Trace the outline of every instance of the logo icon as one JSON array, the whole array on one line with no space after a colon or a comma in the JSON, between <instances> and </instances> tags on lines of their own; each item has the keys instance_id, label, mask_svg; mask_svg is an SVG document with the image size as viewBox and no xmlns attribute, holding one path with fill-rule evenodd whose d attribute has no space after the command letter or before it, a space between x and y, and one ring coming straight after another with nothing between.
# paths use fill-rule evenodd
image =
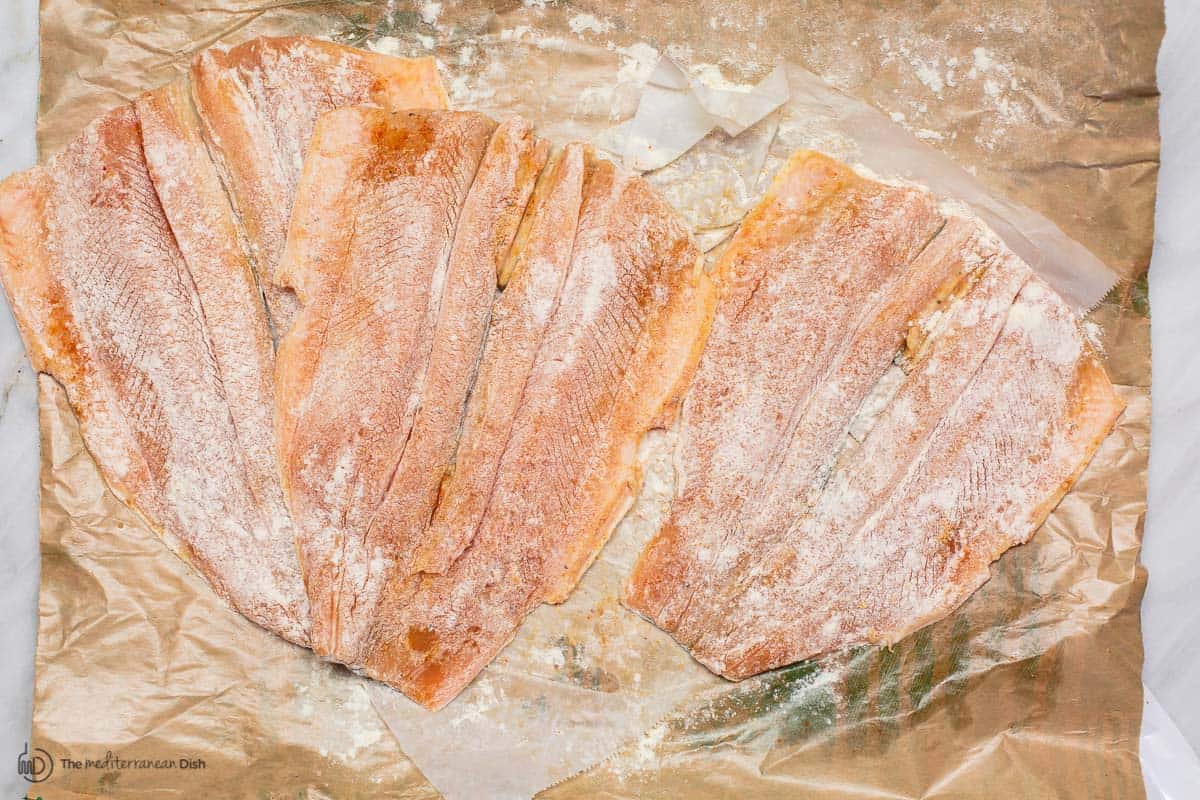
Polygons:
<instances>
[{"instance_id":1,"label":"logo icon","mask_svg":"<svg viewBox=\"0 0 1200 800\"><path fill-rule=\"evenodd\" d=\"M31 753L27 741L24 752L17 757L17 773L28 782L35 783L47 780L53 772L53 759L49 753L43 749L35 748Z\"/></svg>"}]
</instances>

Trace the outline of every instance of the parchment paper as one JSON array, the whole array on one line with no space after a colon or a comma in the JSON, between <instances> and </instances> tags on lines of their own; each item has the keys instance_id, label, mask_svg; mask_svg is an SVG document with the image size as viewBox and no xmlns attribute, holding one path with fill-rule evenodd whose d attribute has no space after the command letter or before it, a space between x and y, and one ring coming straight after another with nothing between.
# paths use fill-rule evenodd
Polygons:
<instances>
[{"instance_id":1,"label":"parchment paper","mask_svg":"<svg viewBox=\"0 0 1200 800\"><path fill-rule=\"evenodd\" d=\"M38 380L42 457L41 486L42 584L40 595L33 742L54 760L53 772L36 790L47 797L247 797L438 797L402 753L372 707L364 681L268 633L234 613L107 488L83 442L62 388L44 375Z\"/></svg>"},{"instance_id":2,"label":"parchment paper","mask_svg":"<svg viewBox=\"0 0 1200 800\"><path fill-rule=\"evenodd\" d=\"M60 769L46 786L129 797L155 788L202 787L213 796L420 796L433 791L359 704L369 691L408 754L448 796L520 796L609 758L548 791L547 796L991 796L1136 797L1142 792L1137 760L1141 654L1137 615L1144 579L1135 562L1142 526L1148 409L1148 316L1141 282L1117 289L1089 318L1130 408L1076 487L1032 542L1001 559L991 580L959 613L888 650L866 649L730 685L710 676L656 630L616 606L612 593L659 510L666 479L650 468L649 489L566 606L536 611L514 642L466 693L436 716L275 639L229 612L122 508L72 501L83 484L113 505L83 453L55 462L49 434L72 427L67 409L43 390L43 578L34 741L48 750L103 759L106 748L129 760L196 750L220 770ZM437 52L456 107L527 115L551 138L590 137L599 144L635 112L642 82L663 51L702 77L723 66L731 80L755 82L785 60L803 64L886 111L895 122L959 159L994 191L1035 206L1122 275L1137 275L1148 256L1155 159L1153 61L1162 15L1154 5L1086 11L1031 2L996 10L989 4L876 7L808 6L799 18L792 3L648 4L545 6L319 4L296 7L123 2L97 10L76 0L47 0L43 8L42 152L51 152L94 114L174 75L196 48L265 33L308 31L398 54ZM814 131L778 122L768 162ZM179 622L186 608L200 608L203 636ZM663 437L642 449L649 465L662 467ZM92 707L125 710L80 716L82 697ZM674 198L697 219L685 190Z\"/></svg>"}]
</instances>

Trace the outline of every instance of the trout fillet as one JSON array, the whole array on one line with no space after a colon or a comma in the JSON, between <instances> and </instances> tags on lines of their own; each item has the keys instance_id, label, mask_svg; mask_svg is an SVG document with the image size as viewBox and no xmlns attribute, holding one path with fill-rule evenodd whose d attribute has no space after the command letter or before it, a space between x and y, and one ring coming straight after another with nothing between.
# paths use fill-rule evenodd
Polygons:
<instances>
[{"instance_id":1,"label":"trout fillet","mask_svg":"<svg viewBox=\"0 0 1200 800\"><path fill-rule=\"evenodd\" d=\"M677 490L668 519L643 552L626 587L624 603L679 639L709 669L734 680L855 643L894 641L952 611L988 578L988 565L1010 547L1025 542L1077 477L1121 412L1122 404L1066 305L998 240L972 219L938 214L926 192L871 182L825 156L803 152L794 155L762 203L743 225L719 268L725 284L714 328L684 409L677 454ZM846 437L884 382L895 358L906 371L859 446Z\"/></svg>"},{"instance_id":2,"label":"trout fillet","mask_svg":"<svg viewBox=\"0 0 1200 800\"><path fill-rule=\"evenodd\" d=\"M496 278L546 155L546 146L521 119L498 125L480 114L436 111L399 112L358 105L329 112L319 120L301 182L287 247L278 274L297 293L303 307L278 350L276 422L281 467L291 508L298 522L300 552L313 613L313 650L356 667L364 639L385 609L379 605L387 585L412 559L430 519L454 446L496 291Z\"/></svg>"},{"instance_id":3,"label":"trout fillet","mask_svg":"<svg viewBox=\"0 0 1200 800\"><path fill-rule=\"evenodd\" d=\"M540 604L562 602L601 548L639 487L636 446L647 429L668 423L688 382L711 319L715 293L688 232L663 199L641 179L579 147L567 147L540 188L529 225L519 235L520 244L486 346L454 468L432 523L431 550L420 564L428 569L393 585L389 613L377 621L360 668L433 709L453 698L509 642L523 618Z\"/></svg>"},{"instance_id":4,"label":"trout fillet","mask_svg":"<svg viewBox=\"0 0 1200 800\"><path fill-rule=\"evenodd\" d=\"M366 103L394 109L418 108L445 109L448 101L432 58L406 59L377 54L308 37L259 37L225 51L215 48L204 50L195 58L190 71L193 96L203 122L205 135L218 159L252 256L276 338L284 336L297 310L296 296L277 283L275 272L285 246L288 223L304 159L317 118L330 109Z\"/></svg>"},{"instance_id":5,"label":"trout fillet","mask_svg":"<svg viewBox=\"0 0 1200 800\"><path fill-rule=\"evenodd\" d=\"M97 119L47 164L8 178L0 187L0 273L35 368L54 377L65 389L89 449L114 493L144 516L184 558L192 563L218 594L249 619L299 644L308 642L308 614L289 522L272 498L268 448L252 431L269 385L263 375L263 318L255 316L256 302L226 208L223 212L207 163L181 106L178 87L169 87ZM143 148L143 133L152 162L149 166ZM161 201L153 180L162 184Z\"/></svg>"}]
</instances>

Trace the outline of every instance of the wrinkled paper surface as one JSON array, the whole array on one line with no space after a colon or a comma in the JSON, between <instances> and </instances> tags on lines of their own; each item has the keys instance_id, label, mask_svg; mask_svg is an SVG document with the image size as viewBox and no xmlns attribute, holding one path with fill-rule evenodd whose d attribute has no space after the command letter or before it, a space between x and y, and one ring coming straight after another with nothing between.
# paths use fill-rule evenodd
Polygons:
<instances>
[{"instance_id":1,"label":"wrinkled paper surface","mask_svg":"<svg viewBox=\"0 0 1200 800\"><path fill-rule=\"evenodd\" d=\"M864 648L731 684L706 673L664 634L616 604L619 585L662 511L671 486L668 432L643 443L646 490L567 604L536 610L511 644L458 699L436 714L273 637L232 613L104 487L57 386L42 379L42 584L33 743L54 755L99 766L57 765L43 794L76 796L399 797L521 797L547 786L550 797L802 796L973 797L1136 797L1142 794L1137 752L1141 697L1138 607L1145 579L1136 562L1143 522L1149 415L1148 309L1142 280L1113 290L1088 319L1129 408L1082 478L1030 544L1009 552L993 567L993 579L955 614L889 649ZM718 128L684 156L651 175L715 254L791 148L816 146L888 176L924 182L1012 225L1029 246L1022 253L1047 274L1073 254L1055 224L1121 276L1141 275L1149 255L1157 145L1153 70L1162 10L1149 1L1100 11L1030 0L1003 6L969 3L889 8L735 1L701 3L301 4L44 0L41 153L52 153L94 115L176 75L197 49L270 33L311 33L400 55L437 54L455 107L527 116L551 139L585 138L614 154L658 58L668 55L702 85L755 84L786 63L792 99L735 138ZM873 104L869 137L861 125L814 124L814 108L833 105L829 119L864 109L853 97ZM1079 280L1080 305L1091 305L1104 283L1085 268L1059 277ZM811 83L804 67L831 81L845 96Z\"/></svg>"}]
</instances>

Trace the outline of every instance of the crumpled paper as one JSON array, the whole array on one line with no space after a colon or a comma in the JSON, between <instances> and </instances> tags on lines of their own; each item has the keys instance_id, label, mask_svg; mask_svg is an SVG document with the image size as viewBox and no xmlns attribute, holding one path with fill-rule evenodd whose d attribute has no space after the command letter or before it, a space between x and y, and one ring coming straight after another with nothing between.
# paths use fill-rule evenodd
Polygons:
<instances>
[{"instance_id":1,"label":"crumpled paper","mask_svg":"<svg viewBox=\"0 0 1200 800\"><path fill-rule=\"evenodd\" d=\"M667 434L645 444L648 489L566 605L538 610L496 662L450 706L435 714L274 639L225 610L180 563L178 579L128 564L129 538L165 559L174 559L124 509L76 510L67 502L85 476L82 453L58 466L44 455L43 520L44 567L34 742L51 750L98 755L114 739L122 755L199 751L223 757L220 771L60 770L46 786L88 796L184 785L211 796L426 796L435 785L448 796L524 796L554 781L552 797L796 796L1141 796L1136 747L1140 706L1138 609L1144 578L1136 563L1143 515L1148 401L1148 320L1139 283L1116 289L1088 318L1130 407L1077 486L1030 544L1001 558L993 579L956 614L889 649L868 648L788 668L734 685L708 675L656 629L615 605L620 576L661 510ZM610 147L613 130L635 116L643 85L664 51L693 76L722 66L740 83L756 85L769 66L797 60L885 110L892 121L961 159L993 192L1033 204L1123 275L1136 273L1149 249L1149 226L1140 221L1153 195L1152 74L1156 8L1076 10L1030 0L996 15L988 4L942 9L809 7L800 22L788 3L637 4L606 17L604 5L493 7L483 4L259 6L244 0L193 7L192 1L116 10L102 21L77 0L47 0L43 8L42 152L49 152L105 106L175 75L197 48L265 33L310 32L396 54L437 53L456 107L528 116L552 139L585 138ZM736 138L719 129L666 169L651 174L711 248L728 235L786 149L808 143L843 155L856 145L793 122L781 108ZM362 713L360 697L369 694L423 777ZM190 605L213 633L197 656L179 610ZM79 716L83 696L97 709L116 701L154 714ZM715 163L732 197L716 204L702 182ZM62 403L45 404L44 433L71 423ZM1006 104L989 126L964 110ZM1081 37L1125 48L1064 48ZM284 691L310 696L312 718ZM307 738L315 725L341 746ZM209 671L226 677L222 686L199 683ZM872 164L874 145L850 160ZM119 588L132 599L106 606ZM1102 99L1078 101L1077 86ZM71 548L67 529L87 534Z\"/></svg>"},{"instance_id":2,"label":"crumpled paper","mask_svg":"<svg viewBox=\"0 0 1200 800\"><path fill-rule=\"evenodd\" d=\"M817 149L863 168L883 179L911 181L931 188L941 199L963 202L1082 314L1094 307L1119 280L1119 275L1040 213L997 195L946 156L906 133L899 125L865 103L838 91L809 71L792 65L777 67L757 88L782 85L779 104L758 103L763 115L740 129L740 136L713 135L674 151L715 116L698 123L691 115L678 118L676 104L659 102L662 92L649 82L634 120L599 140L615 142L629 164L631 151L638 169L654 170L649 179L659 186L699 233L733 225L756 203L767 180L790 153L802 148ZM699 106L697 88L672 90ZM754 92L724 91L725 96L754 96ZM664 72L661 60L650 81ZM642 159L643 150L661 157ZM662 162L662 170L641 165ZM770 114L786 102L779 116Z\"/></svg>"},{"instance_id":3,"label":"crumpled paper","mask_svg":"<svg viewBox=\"0 0 1200 800\"><path fill-rule=\"evenodd\" d=\"M49 377L40 376L42 585L40 596L33 741L53 759L53 771L35 792L49 798L161 796L166 790L180 797L260 798L265 796L426 798L439 796L405 757L372 706L364 680L272 635L231 611L194 572L109 491L81 438L63 389Z\"/></svg>"},{"instance_id":4,"label":"crumpled paper","mask_svg":"<svg viewBox=\"0 0 1200 800\"><path fill-rule=\"evenodd\" d=\"M667 56L662 56L647 80L635 117L626 125L621 150L624 164L632 169L647 171L664 167L685 153L716 127L732 138L740 135L787 101L789 94L787 75L783 66L777 67L753 87L716 87L688 75Z\"/></svg>"},{"instance_id":5,"label":"crumpled paper","mask_svg":"<svg viewBox=\"0 0 1200 800\"><path fill-rule=\"evenodd\" d=\"M447 798L523 798L586 769L654 725L688 697L722 682L702 668L665 633L639 619L618 604L619 591L643 545L667 509L673 478L670 454L673 435L655 431L644 440L639 454L644 470L644 488L638 500L576 590L562 606L541 606L528 618L510 644L459 697L437 712L427 711L386 686L372 683L369 690L374 702L410 758Z\"/></svg>"}]
</instances>

